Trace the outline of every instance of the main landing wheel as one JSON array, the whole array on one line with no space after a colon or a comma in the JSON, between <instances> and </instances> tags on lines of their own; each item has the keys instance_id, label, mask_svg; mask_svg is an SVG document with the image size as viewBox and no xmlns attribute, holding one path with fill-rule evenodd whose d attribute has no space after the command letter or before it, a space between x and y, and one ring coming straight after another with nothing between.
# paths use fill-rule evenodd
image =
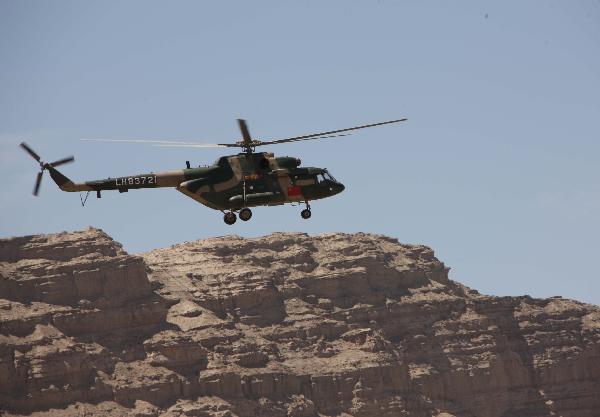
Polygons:
<instances>
[{"instance_id":1,"label":"main landing wheel","mask_svg":"<svg viewBox=\"0 0 600 417\"><path fill-rule=\"evenodd\" d=\"M243 221L247 221L251 219L252 215L252 211L248 208L242 208L239 213L239 218Z\"/></svg>"},{"instance_id":2,"label":"main landing wheel","mask_svg":"<svg viewBox=\"0 0 600 417\"><path fill-rule=\"evenodd\" d=\"M311 210L307 208L301 211L301 217L304 219L309 219L311 216Z\"/></svg>"},{"instance_id":3,"label":"main landing wheel","mask_svg":"<svg viewBox=\"0 0 600 417\"><path fill-rule=\"evenodd\" d=\"M237 217L235 213L233 212L226 212L224 216L224 222L229 225L233 225L236 221Z\"/></svg>"}]
</instances>

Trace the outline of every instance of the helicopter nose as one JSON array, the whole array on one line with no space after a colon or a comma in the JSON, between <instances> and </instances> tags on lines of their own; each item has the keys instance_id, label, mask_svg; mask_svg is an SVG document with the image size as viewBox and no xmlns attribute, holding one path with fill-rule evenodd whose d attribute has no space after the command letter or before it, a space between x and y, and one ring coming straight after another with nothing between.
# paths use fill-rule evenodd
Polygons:
<instances>
[{"instance_id":1,"label":"helicopter nose","mask_svg":"<svg viewBox=\"0 0 600 417\"><path fill-rule=\"evenodd\" d=\"M334 193L336 194L340 193L345 190L345 186L341 183L338 182L334 184L333 189Z\"/></svg>"}]
</instances>

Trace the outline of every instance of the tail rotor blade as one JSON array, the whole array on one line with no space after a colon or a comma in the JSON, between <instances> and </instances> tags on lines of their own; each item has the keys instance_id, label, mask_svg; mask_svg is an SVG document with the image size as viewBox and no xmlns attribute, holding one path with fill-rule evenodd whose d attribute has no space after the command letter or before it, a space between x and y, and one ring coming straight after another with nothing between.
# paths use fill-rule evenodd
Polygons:
<instances>
[{"instance_id":1,"label":"tail rotor blade","mask_svg":"<svg viewBox=\"0 0 600 417\"><path fill-rule=\"evenodd\" d=\"M72 156L68 156L70 157L63 158L59 160L52 162L49 164L50 166L55 167L59 166L63 164L73 162L75 158Z\"/></svg>"},{"instance_id":2,"label":"tail rotor blade","mask_svg":"<svg viewBox=\"0 0 600 417\"><path fill-rule=\"evenodd\" d=\"M38 196L39 191L41 184L42 177L43 175L43 171L40 171L37 175L33 193L34 196Z\"/></svg>"},{"instance_id":3,"label":"tail rotor blade","mask_svg":"<svg viewBox=\"0 0 600 417\"><path fill-rule=\"evenodd\" d=\"M57 160L49 164L43 162L38 154L24 142L20 143L20 147L24 149L27 153L39 163L41 170L37 174L33 191L33 196L38 196L40 189L43 176L44 170L48 169L68 163L72 162L76 159L72 156L71 156Z\"/></svg>"},{"instance_id":4,"label":"tail rotor blade","mask_svg":"<svg viewBox=\"0 0 600 417\"><path fill-rule=\"evenodd\" d=\"M33 158L39 162L40 162L40 156L34 151L24 142L23 141L20 145L26 152L30 154Z\"/></svg>"}]
</instances>

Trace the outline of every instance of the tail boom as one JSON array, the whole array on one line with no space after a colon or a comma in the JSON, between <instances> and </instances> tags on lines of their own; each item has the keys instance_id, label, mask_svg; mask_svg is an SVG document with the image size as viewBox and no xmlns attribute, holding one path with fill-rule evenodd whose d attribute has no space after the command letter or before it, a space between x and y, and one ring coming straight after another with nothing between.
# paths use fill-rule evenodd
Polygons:
<instances>
[{"instance_id":1,"label":"tail boom","mask_svg":"<svg viewBox=\"0 0 600 417\"><path fill-rule=\"evenodd\" d=\"M142 174L123 177L109 178L101 180L87 181L83 183L75 183L55 168L48 164L47 168L52 179L62 191L70 192L91 191L117 190L123 193L131 189L170 187L178 187L186 178L183 170L170 171L157 173Z\"/></svg>"}]
</instances>

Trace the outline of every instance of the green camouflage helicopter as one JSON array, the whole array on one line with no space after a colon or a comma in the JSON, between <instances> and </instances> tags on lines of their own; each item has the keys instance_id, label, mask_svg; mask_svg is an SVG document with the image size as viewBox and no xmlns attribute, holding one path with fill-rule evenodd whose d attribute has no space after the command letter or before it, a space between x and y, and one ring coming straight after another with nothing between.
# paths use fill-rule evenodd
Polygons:
<instances>
[{"instance_id":1,"label":"green camouflage helicopter","mask_svg":"<svg viewBox=\"0 0 600 417\"><path fill-rule=\"evenodd\" d=\"M251 207L281 205L287 203L304 203L306 208L301 211L301 218L306 219L311 217L310 201L321 199L335 195L343 191L345 187L330 174L327 169L312 167L300 167L301 160L292 156L276 157L271 152L254 152L260 146L326 138L346 136L343 132L405 121L405 118L389 121L318 133L267 141L262 141L251 138L246 121L238 118L242 139L234 143L204 144L193 142L180 142L147 140L87 139L91 141L112 142L148 143L158 146L168 146L198 148L210 147L233 148L241 148L242 152L234 155L222 156L211 166L192 168L187 160L186 169L113 178L75 183L56 169L60 165L75 161L72 156L49 163L43 162L38 154L24 142L19 145L38 162L41 169L37 176L33 193L37 197L44 171L48 170L52 178L61 190L68 192L96 192L97 198L101 198L101 190L117 190L122 193L131 189L171 187L206 206L224 213L224 220L227 225L235 224L238 212L241 220L248 221L252 216Z\"/></svg>"}]
</instances>

